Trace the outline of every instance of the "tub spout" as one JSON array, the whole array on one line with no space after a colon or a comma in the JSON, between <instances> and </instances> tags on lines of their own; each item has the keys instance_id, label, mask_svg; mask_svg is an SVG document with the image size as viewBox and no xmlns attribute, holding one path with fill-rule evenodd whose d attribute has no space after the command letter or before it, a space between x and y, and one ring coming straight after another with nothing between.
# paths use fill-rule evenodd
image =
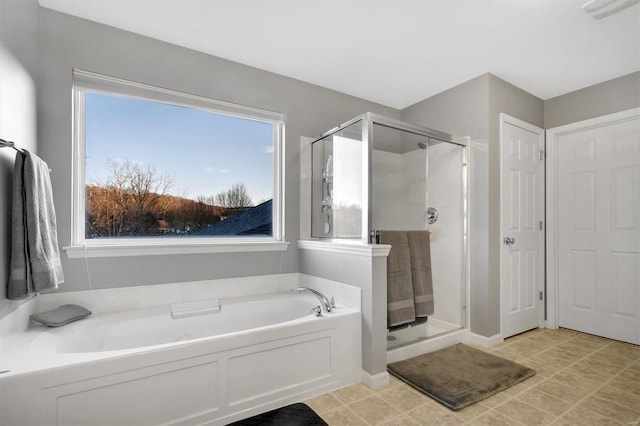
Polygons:
<instances>
[{"instance_id":1,"label":"tub spout","mask_svg":"<svg viewBox=\"0 0 640 426\"><path fill-rule=\"evenodd\" d=\"M321 306L323 306L325 311L327 312L331 312L333 307L333 305L325 295L318 291L310 288L304 287L302 287L297 289L297 293L304 292L309 292L313 294L318 298L321 303Z\"/></svg>"}]
</instances>

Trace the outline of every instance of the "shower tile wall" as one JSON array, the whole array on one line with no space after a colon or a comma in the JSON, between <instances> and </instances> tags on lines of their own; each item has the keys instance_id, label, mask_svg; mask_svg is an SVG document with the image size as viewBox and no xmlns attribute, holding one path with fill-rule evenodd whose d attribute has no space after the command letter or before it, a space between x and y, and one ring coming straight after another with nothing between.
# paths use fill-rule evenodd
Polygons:
<instances>
[{"instance_id":1,"label":"shower tile wall","mask_svg":"<svg viewBox=\"0 0 640 426\"><path fill-rule=\"evenodd\" d=\"M431 253L434 283L435 310L433 318L460 326L462 322L461 312L463 289L462 198L461 149L453 145L443 143L429 147L429 170L428 205L436 207L439 212L439 220L428 228L432 233ZM425 177L426 151L418 149L401 154L374 149L372 158L373 164L372 185L373 207L372 216L374 228L384 230L417 230L425 228L425 212L427 205L427 185Z\"/></svg>"}]
</instances>

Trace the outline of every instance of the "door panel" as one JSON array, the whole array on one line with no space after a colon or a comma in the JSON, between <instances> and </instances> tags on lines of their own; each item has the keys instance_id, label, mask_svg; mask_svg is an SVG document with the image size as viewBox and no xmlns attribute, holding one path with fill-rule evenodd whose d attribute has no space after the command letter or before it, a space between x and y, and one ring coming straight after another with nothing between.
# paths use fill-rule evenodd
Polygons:
<instances>
[{"instance_id":1,"label":"door panel","mask_svg":"<svg viewBox=\"0 0 640 426\"><path fill-rule=\"evenodd\" d=\"M507 337L537 327L541 324L542 314L539 293L542 289L542 260L544 255L543 240L543 233L539 225L542 219L543 205L543 163L540 156L544 141L543 130L502 114L501 131L501 237L503 241L501 252L501 296L502 336Z\"/></svg>"},{"instance_id":2,"label":"door panel","mask_svg":"<svg viewBox=\"0 0 640 426\"><path fill-rule=\"evenodd\" d=\"M640 344L640 122L638 118L562 135L557 138L557 200L558 284L558 320L560 326L615 339Z\"/></svg>"}]
</instances>

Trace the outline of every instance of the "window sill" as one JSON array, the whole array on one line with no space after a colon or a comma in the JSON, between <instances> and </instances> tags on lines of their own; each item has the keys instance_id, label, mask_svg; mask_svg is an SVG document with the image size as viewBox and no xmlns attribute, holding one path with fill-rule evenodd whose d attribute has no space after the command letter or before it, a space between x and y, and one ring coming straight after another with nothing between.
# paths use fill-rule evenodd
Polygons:
<instances>
[{"instance_id":1,"label":"window sill","mask_svg":"<svg viewBox=\"0 0 640 426\"><path fill-rule=\"evenodd\" d=\"M70 259L79 258L115 257L134 256L163 255L203 254L210 253L229 253L275 251L286 251L290 242L269 239L267 240L233 241L200 242L180 243L155 242L151 243L129 242L125 244L117 241L100 244L67 246L62 248Z\"/></svg>"}]
</instances>

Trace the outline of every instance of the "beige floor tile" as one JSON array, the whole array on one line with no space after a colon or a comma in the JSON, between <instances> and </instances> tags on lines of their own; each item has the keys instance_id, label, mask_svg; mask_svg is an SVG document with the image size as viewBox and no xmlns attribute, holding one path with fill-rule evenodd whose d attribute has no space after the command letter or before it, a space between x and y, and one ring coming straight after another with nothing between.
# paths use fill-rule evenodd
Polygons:
<instances>
[{"instance_id":1,"label":"beige floor tile","mask_svg":"<svg viewBox=\"0 0 640 426\"><path fill-rule=\"evenodd\" d=\"M549 348L545 345L536 343L536 342L526 339L524 339L504 348L508 351L520 355L525 358L527 358Z\"/></svg>"},{"instance_id":2,"label":"beige floor tile","mask_svg":"<svg viewBox=\"0 0 640 426\"><path fill-rule=\"evenodd\" d=\"M587 409L619 423L625 425L637 421L640 416L640 412L627 408L610 401L592 396L590 396L578 405L579 408Z\"/></svg>"},{"instance_id":3,"label":"beige floor tile","mask_svg":"<svg viewBox=\"0 0 640 426\"><path fill-rule=\"evenodd\" d=\"M503 349L506 347L510 346L516 342L512 341L511 341L508 339L500 343L491 347L492 348L488 348L488 351L499 350Z\"/></svg>"},{"instance_id":4,"label":"beige floor tile","mask_svg":"<svg viewBox=\"0 0 640 426\"><path fill-rule=\"evenodd\" d=\"M640 346L619 342L613 342L600 350L599 353L601 353L615 356L633 361L640 359Z\"/></svg>"},{"instance_id":5,"label":"beige floor tile","mask_svg":"<svg viewBox=\"0 0 640 426\"><path fill-rule=\"evenodd\" d=\"M505 396L510 397L514 397L529 389L530 389L530 387L526 380L522 382L521 382L506 389L501 392Z\"/></svg>"},{"instance_id":6,"label":"beige floor tile","mask_svg":"<svg viewBox=\"0 0 640 426\"><path fill-rule=\"evenodd\" d=\"M386 385L373 389L371 389L375 395L376 394L383 392L388 391L388 390L401 385L404 385L404 382L401 381L394 376L390 374L389 377L389 383Z\"/></svg>"},{"instance_id":7,"label":"beige floor tile","mask_svg":"<svg viewBox=\"0 0 640 426\"><path fill-rule=\"evenodd\" d=\"M621 371L627 367L632 364L632 360L627 359L608 353L598 351L588 356L585 361L589 360L598 361L613 368L614 366L617 370L608 370L616 373Z\"/></svg>"},{"instance_id":8,"label":"beige floor tile","mask_svg":"<svg viewBox=\"0 0 640 426\"><path fill-rule=\"evenodd\" d=\"M558 365L563 366L569 365L574 363L585 357L583 354L577 353L563 349L559 346L556 346L542 353L543 354L556 360L560 361Z\"/></svg>"},{"instance_id":9,"label":"beige floor tile","mask_svg":"<svg viewBox=\"0 0 640 426\"><path fill-rule=\"evenodd\" d=\"M512 399L496 407L495 410L506 416L526 425L548 425L556 418L554 416L516 399Z\"/></svg>"},{"instance_id":10,"label":"beige floor tile","mask_svg":"<svg viewBox=\"0 0 640 426\"><path fill-rule=\"evenodd\" d=\"M594 390L601 385L601 382L594 381L579 375L574 374L566 370L564 370L552 376L552 380L556 382L560 383L571 388L575 388L586 392L590 392Z\"/></svg>"},{"instance_id":11,"label":"beige floor tile","mask_svg":"<svg viewBox=\"0 0 640 426\"><path fill-rule=\"evenodd\" d=\"M587 342L596 343L594 344L599 344L603 346L607 345L612 342L612 340L605 338L597 336L584 333L579 333L579 331L575 337L576 341Z\"/></svg>"},{"instance_id":12,"label":"beige floor tile","mask_svg":"<svg viewBox=\"0 0 640 426\"><path fill-rule=\"evenodd\" d=\"M426 403L417 408L406 413L407 416L422 426L430 426L434 425L443 426L456 426L462 423L459 417L455 416L452 411L435 402Z\"/></svg>"},{"instance_id":13,"label":"beige floor tile","mask_svg":"<svg viewBox=\"0 0 640 426\"><path fill-rule=\"evenodd\" d=\"M614 421L594 412L581 408L577 407L570 410L560 418L563 422L557 424L569 424L579 426L620 426L619 422Z\"/></svg>"},{"instance_id":14,"label":"beige floor tile","mask_svg":"<svg viewBox=\"0 0 640 426\"><path fill-rule=\"evenodd\" d=\"M565 369L563 372L567 373L581 377L601 383L605 382L614 376L616 374L607 371L601 370L594 368L583 361L581 361Z\"/></svg>"},{"instance_id":15,"label":"beige floor tile","mask_svg":"<svg viewBox=\"0 0 640 426\"><path fill-rule=\"evenodd\" d=\"M594 394L594 396L611 401L630 409L640 411L640 394L639 396L608 384L597 390Z\"/></svg>"},{"instance_id":16,"label":"beige floor tile","mask_svg":"<svg viewBox=\"0 0 640 426\"><path fill-rule=\"evenodd\" d=\"M493 410L485 413L468 423L468 425L477 426L512 426L515 424L520 424L520 423Z\"/></svg>"},{"instance_id":17,"label":"beige floor tile","mask_svg":"<svg viewBox=\"0 0 640 426\"><path fill-rule=\"evenodd\" d=\"M611 364L599 358L593 358L593 355L590 356L576 363L575 366L586 367L599 372L604 375L604 373L608 373L610 377L617 374L624 369L622 367Z\"/></svg>"},{"instance_id":18,"label":"beige floor tile","mask_svg":"<svg viewBox=\"0 0 640 426\"><path fill-rule=\"evenodd\" d=\"M621 373L620 372L620 377L622 377L628 380L637 381L635 382L640 382L640 368L636 368L633 366L631 366L627 368Z\"/></svg>"},{"instance_id":19,"label":"beige floor tile","mask_svg":"<svg viewBox=\"0 0 640 426\"><path fill-rule=\"evenodd\" d=\"M532 340L548 346L552 346L560 343L569 340L574 337L568 335L564 335L547 329L543 329L543 332L531 334L532 335L527 336L528 340Z\"/></svg>"},{"instance_id":20,"label":"beige floor tile","mask_svg":"<svg viewBox=\"0 0 640 426\"><path fill-rule=\"evenodd\" d=\"M532 357L522 361L521 364L527 367L534 369L536 372L536 376L547 378L558 372L562 370L560 367L552 365L545 364L535 361Z\"/></svg>"},{"instance_id":21,"label":"beige floor tile","mask_svg":"<svg viewBox=\"0 0 640 426\"><path fill-rule=\"evenodd\" d=\"M387 402L392 406L404 412L411 410L426 402L429 397L414 390L407 386L397 386L395 387L383 392L377 393L378 396Z\"/></svg>"},{"instance_id":22,"label":"beige floor tile","mask_svg":"<svg viewBox=\"0 0 640 426\"><path fill-rule=\"evenodd\" d=\"M504 393L505 392L498 392L498 393L491 396L483 400L482 401L483 404L491 408L503 403L511 398L510 397L509 395Z\"/></svg>"},{"instance_id":23,"label":"beige floor tile","mask_svg":"<svg viewBox=\"0 0 640 426\"><path fill-rule=\"evenodd\" d=\"M576 424L570 421L563 417L559 417L561 418L556 418L551 424L551 426L577 426Z\"/></svg>"},{"instance_id":24,"label":"beige floor tile","mask_svg":"<svg viewBox=\"0 0 640 426\"><path fill-rule=\"evenodd\" d=\"M371 396L346 405L350 409L366 422L370 425L379 425L391 420L400 416L401 412L379 397L377 396Z\"/></svg>"},{"instance_id":25,"label":"beige floor tile","mask_svg":"<svg viewBox=\"0 0 640 426\"><path fill-rule=\"evenodd\" d=\"M364 420L358 417L355 413L345 406L341 407L333 410L323 414L320 416L331 426L367 426Z\"/></svg>"},{"instance_id":26,"label":"beige floor tile","mask_svg":"<svg viewBox=\"0 0 640 426\"><path fill-rule=\"evenodd\" d=\"M420 424L412 419L405 415L402 415L398 417L387 422L382 425L384 426L420 426Z\"/></svg>"},{"instance_id":27,"label":"beige floor tile","mask_svg":"<svg viewBox=\"0 0 640 426\"><path fill-rule=\"evenodd\" d=\"M517 399L539 409L547 412L556 416L558 416L566 412L572 405L571 403L567 402L541 391L534 389L530 389L517 396Z\"/></svg>"},{"instance_id":28,"label":"beige floor tile","mask_svg":"<svg viewBox=\"0 0 640 426\"><path fill-rule=\"evenodd\" d=\"M576 358L565 351L558 351L552 348L550 350L542 352L533 356L528 359L536 363L538 363L553 366L558 369L562 369L567 367L577 361Z\"/></svg>"},{"instance_id":29,"label":"beige floor tile","mask_svg":"<svg viewBox=\"0 0 640 426\"><path fill-rule=\"evenodd\" d=\"M556 426L585 425L627 425L640 420L640 347L564 329L555 330L537 329L508 339L487 351L536 370L536 375L517 385L457 412L450 410L392 376L388 385L372 390L359 383L306 401L308 405L318 413L331 425L345 426L382 425L386 426L447 425L524 425L551 424Z\"/></svg>"},{"instance_id":30,"label":"beige floor tile","mask_svg":"<svg viewBox=\"0 0 640 426\"><path fill-rule=\"evenodd\" d=\"M320 414L337 408L343 405L336 397L331 394L324 394L306 401L304 402L317 413Z\"/></svg>"},{"instance_id":31,"label":"beige floor tile","mask_svg":"<svg viewBox=\"0 0 640 426\"><path fill-rule=\"evenodd\" d=\"M490 351L490 353L501 358L509 360L515 362L517 362L526 358L525 356L515 353L509 351L508 347L507 347L503 349L494 350Z\"/></svg>"},{"instance_id":32,"label":"beige floor tile","mask_svg":"<svg viewBox=\"0 0 640 426\"><path fill-rule=\"evenodd\" d=\"M608 382L608 385L630 393L635 395L640 396L640 380L629 379L625 377L621 374L615 377Z\"/></svg>"},{"instance_id":33,"label":"beige floor tile","mask_svg":"<svg viewBox=\"0 0 640 426\"><path fill-rule=\"evenodd\" d=\"M474 419L489 410L489 407L480 403L475 403L457 411L453 411L452 413L464 421L469 421Z\"/></svg>"},{"instance_id":34,"label":"beige floor tile","mask_svg":"<svg viewBox=\"0 0 640 426\"><path fill-rule=\"evenodd\" d=\"M584 357L591 354L602 346L591 342L578 342L574 340L573 340L559 344L556 348L566 351L578 354Z\"/></svg>"},{"instance_id":35,"label":"beige floor tile","mask_svg":"<svg viewBox=\"0 0 640 426\"><path fill-rule=\"evenodd\" d=\"M372 391L362 383L358 383L338 390L331 393L338 399L345 404L348 404L365 398L374 395Z\"/></svg>"},{"instance_id":36,"label":"beige floor tile","mask_svg":"<svg viewBox=\"0 0 640 426\"><path fill-rule=\"evenodd\" d=\"M587 392L574 388L570 387L554 381L553 377L534 386L533 389L544 392L550 395L572 404L576 403L587 395Z\"/></svg>"}]
</instances>

